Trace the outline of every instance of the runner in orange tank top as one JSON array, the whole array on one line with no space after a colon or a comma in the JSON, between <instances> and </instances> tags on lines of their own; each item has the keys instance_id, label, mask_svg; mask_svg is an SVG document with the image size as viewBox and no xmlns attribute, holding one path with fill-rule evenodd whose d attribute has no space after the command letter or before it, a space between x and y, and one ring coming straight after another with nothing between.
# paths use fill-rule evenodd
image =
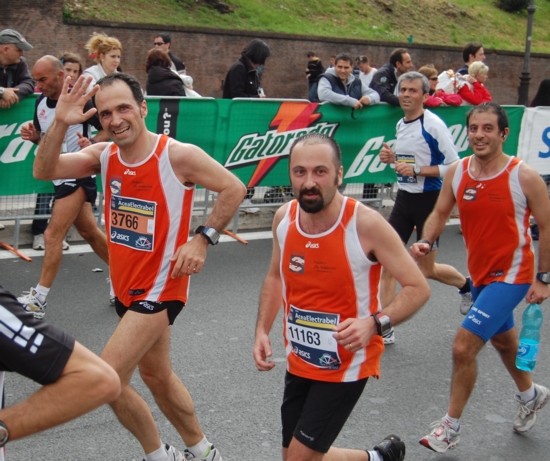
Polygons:
<instances>
[{"instance_id":1,"label":"runner in orange tank top","mask_svg":"<svg viewBox=\"0 0 550 461\"><path fill-rule=\"evenodd\" d=\"M191 396L172 369L170 358L170 326L184 306L187 296L188 277L202 270L208 245L217 243L219 235L236 212L245 194L244 184L198 147L178 142L148 131L145 124L147 105L138 81L128 74L114 73L100 80L96 86L86 93L91 78L80 77L69 94L67 79L56 109L56 119L40 145L35 162L35 177L42 179L79 177L102 173L107 196L105 220L108 224L109 250L112 267L111 277L117 297L116 308L121 320L102 353L102 358L118 372L122 386L122 394L111 406L121 422L140 442L147 461L181 461L186 460L223 461L220 452L207 440L197 420ZM101 125L114 144L97 143L77 153L58 154L68 125L81 123L95 113L96 108L83 113L84 104L94 96ZM162 441L151 412L145 401L130 385L129 381L138 364L140 373L162 411L181 436L187 448L184 453ZM193 191L196 184L218 193L218 199L204 226L198 227L192 240L188 240Z\"/></svg>"},{"instance_id":2,"label":"runner in orange tank top","mask_svg":"<svg viewBox=\"0 0 550 461\"><path fill-rule=\"evenodd\" d=\"M352 199L343 197L338 191L343 175L340 147L333 139L318 133L310 133L296 140L291 149L289 159L290 180L296 200L282 206L276 213L273 224L274 244L271 265L262 289L256 331L254 358L259 371L269 371L274 365L269 334L282 302L284 309L284 332L287 361L284 396L281 411L283 426L283 460L291 461L355 459L359 461L398 461L405 457L405 445L397 435L388 436L370 451L353 450L331 447L362 393L369 377L378 377L380 373L380 357L384 347L382 334L412 315L422 306L429 296L429 287L414 261L408 255L397 234L380 214ZM379 291L381 266L385 267L404 288L383 310L380 306Z\"/></svg>"},{"instance_id":3,"label":"runner in orange tank top","mask_svg":"<svg viewBox=\"0 0 550 461\"><path fill-rule=\"evenodd\" d=\"M471 275L473 304L455 337L453 348L453 367L450 402L446 416L432 425L433 431L420 440L421 444L437 452L444 452L457 446L460 439L460 419L476 381L476 357L488 340L495 347L519 391L515 396L519 409L513 423L513 430L522 434L533 427L537 413L548 401L550 392L546 387L533 383L530 373L516 368L515 363L518 346L513 311L523 298L529 303L541 303L550 296L550 202L546 185L537 172L519 160L504 154L503 145L509 132L507 113L496 103L485 103L470 110L467 115L468 138L473 155L451 166L444 179L442 190L434 210L426 222L421 240L411 247L411 254L418 259L429 253L431 244L443 230L447 219L456 203L458 207L468 256L468 270ZM538 272L535 279L534 254L528 229L531 212L541 227Z\"/></svg>"}]
</instances>

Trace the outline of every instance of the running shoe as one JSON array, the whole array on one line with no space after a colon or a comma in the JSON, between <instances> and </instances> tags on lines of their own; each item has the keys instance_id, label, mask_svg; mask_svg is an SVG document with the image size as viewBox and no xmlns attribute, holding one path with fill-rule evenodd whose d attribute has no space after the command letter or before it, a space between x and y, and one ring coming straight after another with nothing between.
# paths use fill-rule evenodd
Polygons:
<instances>
[{"instance_id":1,"label":"running shoe","mask_svg":"<svg viewBox=\"0 0 550 461\"><path fill-rule=\"evenodd\" d=\"M419 443L428 448L439 453L443 453L448 449L453 449L458 445L460 438L460 426L457 432L449 426L449 422L443 418L442 420L433 422L430 426L434 428L431 433L420 440Z\"/></svg>"},{"instance_id":2,"label":"running shoe","mask_svg":"<svg viewBox=\"0 0 550 461\"><path fill-rule=\"evenodd\" d=\"M389 435L382 441L374 447L374 451L378 451L383 461L400 461L404 460L405 456L405 443L398 436L394 435Z\"/></svg>"},{"instance_id":3,"label":"running shoe","mask_svg":"<svg viewBox=\"0 0 550 461\"><path fill-rule=\"evenodd\" d=\"M528 431L535 424L536 420L537 411L543 408L549 399L550 391L545 387L535 384L535 396L530 402L523 402L516 394L515 398L519 405L517 414L513 424L514 431L521 433Z\"/></svg>"},{"instance_id":4,"label":"running shoe","mask_svg":"<svg viewBox=\"0 0 550 461\"><path fill-rule=\"evenodd\" d=\"M245 208L242 209L245 213L250 214L255 214L261 211L259 207L255 207L251 206L254 205L250 199L244 199L242 203L242 204Z\"/></svg>"},{"instance_id":5,"label":"running shoe","mask_svg":"<svg viewBox=\"0 0 550 461\"><path fill-rule=\"evenodd\" d=\"M45 247L44 234L38 234L33 237L33 241L32 248L35 250L45 250Z\"/></svg>"},{"instance_id":6,"label":"running shoe","mask_svg":"<svg viewBox=\"0 0 550 461\"><path fill-rule=\"evenodd\" d=\"M47 305L47 301L41 302L38 298L38 294L33 286L31 287L29 292L24 292L22 296L16 299L22 304L24 309L28 312L33 313L34 318L38 319L42 319L45 314L45 309Z\"/></svg>"},{"instance_id":7,"label":"running shoe","mask_svg":"<svg viewBox=\"0 0 550 461\"><path fill-rule=\"evenodd\" d=\"M185 461L186 459L183 454L169 444L165 444L165 450L168 456L167 461ZM143 461L147 461L144 458Z\"/></svg>"},{"instance_id":8,"label":"running shoe","mask_svg":"<svg viewBox=\"0 0 550 461\"><path fill-rule=\"evenodd\" d=\"M223 461L221 455L217 449L215 448L213 444L210 444L210 450L205 458L196 458L189 450L185 449L183 456L184 456L183 460L188 461L194 460L195 461Z\"/></svg>"},{"instance_id":9,"label":"running shoe","mask_svg":"<svg viewBox=\"0 0 550 461\"><path fill-rule=\"evenodd\" d=\"M463 293L459 290L459 294L461 298L460 307L460 312L462 315L466 315L469 311L473 304L473 301L471 292Z\"/></svg>"},{"instance_id":10,"label":"running shoe","mask_svg":"<svg viewBox=\"0 0 550 461\"><path fill-rule=\"evenodd\" d=\"M391 329L386 332L383 336L383 341L385 345L394 344L395 342L395 335L393 327Z\"/></svg>"},{"instance_id":11,"label":"running shoe","mask_svg":"<svg viewBox=\"0 0 550 461\"><path fill-rule=\"evenodd\" d=\"M66 241L65 238L62 242L62 250L69 250L70 246Z\"/></svg>"}]
</instances>

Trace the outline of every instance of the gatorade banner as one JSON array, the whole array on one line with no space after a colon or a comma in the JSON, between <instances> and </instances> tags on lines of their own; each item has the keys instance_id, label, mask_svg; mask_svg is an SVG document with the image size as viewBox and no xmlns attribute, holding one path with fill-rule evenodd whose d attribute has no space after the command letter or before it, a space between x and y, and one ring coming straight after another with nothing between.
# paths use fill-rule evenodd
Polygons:
<instances>
[{"instance_id":1,"label":"gatorade banner","mask_svg":"<svg viewBox=\"0 0 550 461\"><path fill-rule=\"evenodd\" d=\"M321 132L333 137L341 145L344 170L344 183L383 183L396 181L395 173L389 166L379 162L378 153L384 141L391 145L395 142L395 125L403 115L401 108L381 104L357 110L348 107L291 100L228 100L208 98L148 98L147 128L153 132L164 133L180 141L197 145L235 174L248 186L288 186L288 153L294 140L308 132ZM32 167L37 146L20 138L21 126L33 120L35 96L30 96L8 110L0 110L0 195L6 196L54 191L50 181L36 181L32 176ZM530 165L533 160L539 162L541 157L533 158L533 152L549 153L550 111L527 112L522 124L525 108L521 106L506 106L510 121L510 133L505 144L505 152L526 159ZM433 110L448 125L461 157L469 154L465 116L469 106L437 108ZM538 147L530 144L538 135L540 139ZM550 173L550 166L544 162L545 172ZM520 132L523 140L519 144Z\"/></svg>"},{"instance_id":2,"label":"gatorade banner","mask_svg":"<svg viewBox=\"0 0 550 461\"><path fill-rule=\"evenodd\" d=\"M519 144L519 149L522 154L521 158L538 172L542 175L550 175L550 107L538 107L536 108L526 108L524 114L521 126Z\"/></svg>"}]
</instances>

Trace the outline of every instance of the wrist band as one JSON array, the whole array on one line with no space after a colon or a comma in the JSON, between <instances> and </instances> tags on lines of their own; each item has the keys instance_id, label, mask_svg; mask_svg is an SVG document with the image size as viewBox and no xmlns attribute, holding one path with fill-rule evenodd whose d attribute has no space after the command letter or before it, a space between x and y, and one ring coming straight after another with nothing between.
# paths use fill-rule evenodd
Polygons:
<instances>
[{"instance_id":1,"label":"wrist band","mask_svg":"<svg viewBox=\"0 0 550 461\"><path fill-rule=\"evenodd\" d=\"M420 240L419 240L415 243L425 243L429 245L429 249L428 253L429 252L432 250L432 246L433 244L429 241L426 239L422 239Z\"/></svg>"}]
</instances>

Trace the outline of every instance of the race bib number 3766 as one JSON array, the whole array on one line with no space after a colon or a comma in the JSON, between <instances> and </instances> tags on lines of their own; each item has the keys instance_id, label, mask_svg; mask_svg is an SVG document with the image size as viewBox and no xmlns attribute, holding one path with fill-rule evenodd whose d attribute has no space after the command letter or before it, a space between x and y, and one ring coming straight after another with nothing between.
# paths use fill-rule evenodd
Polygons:
<instances>
[{"instance_id":1,"label":"race bib number 3766","mask_svg":"<svg viewBox=\"0 0 550 461\"><path fill-rule=\"evenodd\" d=\"M141 251L153 251L154 247L155 218L156 210L156 202L149 201L112 195L110 205L110 241L119 244Z\"/></svg>"}]
</instances>

